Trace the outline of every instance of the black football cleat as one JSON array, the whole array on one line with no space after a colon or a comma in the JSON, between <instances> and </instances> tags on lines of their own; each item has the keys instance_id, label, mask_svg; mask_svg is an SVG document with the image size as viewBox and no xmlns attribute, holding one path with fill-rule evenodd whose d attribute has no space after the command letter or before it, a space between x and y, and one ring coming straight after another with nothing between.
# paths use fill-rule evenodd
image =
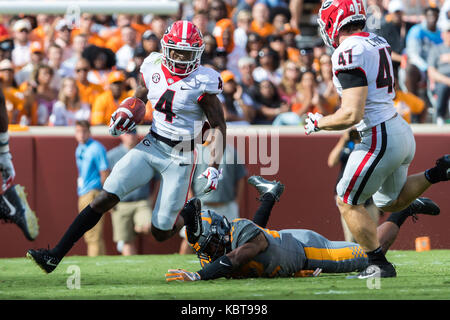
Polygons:
<instances>
[{"instance_id":1,"label":"black football cleat","mask_svg":"<svg viewBox=\"0 0 450 320\"><path fill-rule=\"evenodd\" d=\"M449 181L450 179L450 155L448 154L440 158L436 161L436 167L440 169L439 170L441 175L441 181Z\"/></svg>"},{"instance_id":2,"label":"black football cleat","mask_svg":"<svg viewBox=\"0 0 450 320\"><path fill-rule=\"evenodd\" d=\"M186 231L188 243L195 244L202 233L201 207L201 200L195 197L188 201L180 213L183 217L188 216L191 218L185 220L189 220L189 224L186 225Z\"/></svg>"},{"instance_id":3,"label":"black football cleat","mask_svg":"<svg viewBox=\"0 0 450 320\"><path fill-rule=\"evenodd\" d=\"M248 178L248 183L254 186L258 191L260 195L260 196L259 200L261 200L264 195L268 193L273 195L276 201L279 201L280 197L281 196L283 192L285 187L281 182L275 181L269 181L265 179L260 176L252 176Z\"/></svg>"},{"instance_id":4,"label":"black football cleat","mask_svg":"<svg viewBox=\"0 0 450 320\"><path fill-rule=\"evenodd\" d=\"M413 217L413 221L414 221L418 220L417 215L418 214L422 214L435 216L440 214L440 209L439 207L435 202L428 198L422 197L415 199L408 207L411 212L411 216Z\"/></svg>"},{"instance_id":5,"label":"black football cleat","mask_svg":"<svg viewBox=\"0 0 450 320\"><path fill-rule=\"evenodd\" d=\"M38 220L35 214L31 209L28 204L25 192L23 187L19 185L13 185L0 196L0 219L17 225L21 229L27 240L31 241L35 240L39 233L39 229Z\"/></svg>"},{"instance_id":6,"label":"black football cleat","mask_svg":"<svg viewBox=\"0 0 450 320\"><path fill-rule=\"evenodd\" d=\"M397 276L395 268L391 263L386 263L388 264L376 265L370 265L365 269L356 275L348 276L347 279L357 279L380 278L390 278L395 277Z\"/></svg>"},{"instance_id":7,"label":"black football cleat","mask_svg":"<svg viewBox=\"0 0 450 320\"><path fill-rule=\"evenodd\" d=\"M30 259L36 263L46 274L51 273L57 266L61 260L55 256L50 253L48 249L41 249L33 250L35 249L31 249L27 251L26 257Z\"/></svg>"}]
</instances>

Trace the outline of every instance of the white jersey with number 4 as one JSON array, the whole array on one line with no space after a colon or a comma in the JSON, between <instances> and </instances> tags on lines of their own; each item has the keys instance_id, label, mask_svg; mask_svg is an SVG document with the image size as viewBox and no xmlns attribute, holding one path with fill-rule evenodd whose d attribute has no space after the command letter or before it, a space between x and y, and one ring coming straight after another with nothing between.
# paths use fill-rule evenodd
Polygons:
<instances>
[{"instance_id":1,"label":"white jersey with number 4","mask_svg":"<svg viewBox=\"0 0 450 320\"><path fill-rule=\"evenodd\" d=\"M187 76L183 77L173 75L162 65L163 55L160 53L151 53L144 61L140 69L143 79L148 90L148 99L151 103L154 110L151 130L162 136L174 140L187 140L192 139L200 133L204 122L206 118L202 109L198 103L205 93L210 94L218 94L222 92L222 80L219 73L210 68L200 66L193 72Z\"/></svg>"},{"instance_id":2,"label":"white jersey with number 4","mask_svg":"<svg viewBox=\"0 0 450 320\"><path fill-rule=\"evenodd\" d=\"M333 81L340 96L342 92L342 87L337 76L339 72L346 70L359 69L365 73L367 79L368 89L368 93L365 105L364 116L360 123L355 126L360 131L373 127L393 117L396 112L393 102L395 96L394 85L394 77L389 45L385 39L372 33L362 32L352 35L344 40L335 51L332 56L333 74Z\"/></svg>"}]
</instances>

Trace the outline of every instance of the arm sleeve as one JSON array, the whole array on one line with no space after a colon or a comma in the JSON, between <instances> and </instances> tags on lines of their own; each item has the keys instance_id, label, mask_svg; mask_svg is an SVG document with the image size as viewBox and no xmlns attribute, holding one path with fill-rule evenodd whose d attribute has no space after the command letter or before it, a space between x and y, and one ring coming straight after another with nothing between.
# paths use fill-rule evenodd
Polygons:
<instances>
[{"instance_id":1,"label":"arm sleeve","mask_svg":"<svg viewBox=\"0 0 450 320\"><path fill-rule=\"evenodd\" d=\"M342 89L346 89L356 87L367 86L368 84L365 72L361 69L360 68L356 68L356 69L347 70L343 70L338 73L337 76L341 85L342 85Z\"/></svg>"}]
</instances>

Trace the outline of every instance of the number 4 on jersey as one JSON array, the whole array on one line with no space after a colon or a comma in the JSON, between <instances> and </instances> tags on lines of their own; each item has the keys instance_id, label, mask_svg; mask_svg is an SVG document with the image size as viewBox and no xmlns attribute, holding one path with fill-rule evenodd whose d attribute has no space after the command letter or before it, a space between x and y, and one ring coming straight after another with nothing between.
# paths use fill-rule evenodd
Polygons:
<instances>
[{"instance_id":1,"label":"number 4 on jersey","mask_svg":"<svg viewBox=\"0 0 450 320\"><path fill-rule=\"evenodd\" d=\"M155 106L155 110L165 114L166 115L165 120L166 121L172 123L173 119L176 115L172 110L172 106L175 93L175 91L167 89L164 93L160 98Z\"/></svg>"},{"instance_id":2,"label":"number 4 on jersey","mask_svg":"<svg viewBox=\"0 0 450 320\"><path fill-rule=\"evenodd\" d=\"M391 69L388 57L387 56L385 47L381 49L379 49L380 60L378 73L376 81L377 88L389 87L388 88L388 93L392 93L393 89L394 83L391 73Z\"/></svg>"}]
</instances>

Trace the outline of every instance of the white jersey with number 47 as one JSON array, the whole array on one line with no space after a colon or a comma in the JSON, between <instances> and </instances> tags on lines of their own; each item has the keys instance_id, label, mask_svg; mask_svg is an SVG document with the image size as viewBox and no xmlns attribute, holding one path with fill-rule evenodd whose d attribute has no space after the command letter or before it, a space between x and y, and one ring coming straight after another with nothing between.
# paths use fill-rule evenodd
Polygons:
<instances>
[{"instance_id":1,"label":"white jersey with number 47","mask_svg":"<svg viewBox=\"0 0 450 320\"><path fill-rule=\"evenodd\" d=\"M148 98L151 103L154 110L153 113L152 130L160 135L173 140L187 140L192 139L200 133L206 117L198 102L206 94L218 94L222 92L222 80L219 73L210 68L200 66L188 76L182 77L171 74L162 64L163 55L160 53L151 53L144 61L140 69L143 79L148 90Z\"/></svg>"},{"instance_id":2,"label":"white jersey with number 47","mask_svg":"<svg viewBox=\"0 0 450 320\"><path fill-rule=\"evenodd\" d=\"M335 51L332 56L333 74L333 81L340 96L342 92L342 87L337 76L341 71L355 69L360 69L365 73L367 80L368 90L363 119L355 127L360 131L365 130L381 123L393 117L396 112L393 102L395 96L394 85L394 77L389 45L385 39L372 33L362 32L352 35L344 40Z\"/></svg>"}]
</instances>

